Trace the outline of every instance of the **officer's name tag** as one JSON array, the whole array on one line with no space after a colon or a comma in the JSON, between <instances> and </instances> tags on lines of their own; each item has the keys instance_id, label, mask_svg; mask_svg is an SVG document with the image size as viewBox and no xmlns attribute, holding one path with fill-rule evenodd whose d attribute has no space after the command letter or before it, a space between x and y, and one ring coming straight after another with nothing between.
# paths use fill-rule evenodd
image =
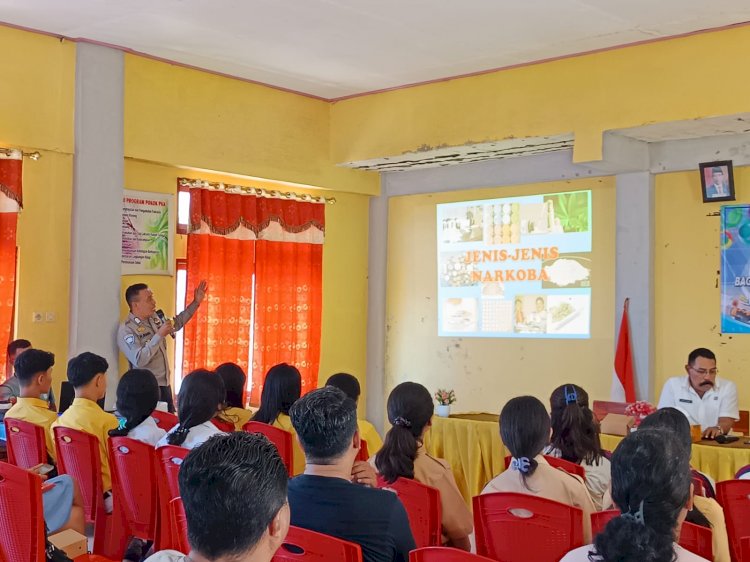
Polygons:
<instances>
[{"instance_id":1,"label":"officer's name tag","mask_svg":"<svg viewBox=\"0 0 750 562\"><path fill-rule=\"evenodd\" d=\"M692 399L679 399L679 402L684 403L691 403L693 402Z\"/></svg>"}]
</instances>

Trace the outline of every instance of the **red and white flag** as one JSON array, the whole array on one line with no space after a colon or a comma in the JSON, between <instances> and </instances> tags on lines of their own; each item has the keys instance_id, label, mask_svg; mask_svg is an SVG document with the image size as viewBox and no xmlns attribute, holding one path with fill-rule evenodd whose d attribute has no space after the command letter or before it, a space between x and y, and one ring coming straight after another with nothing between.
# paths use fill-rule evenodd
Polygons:
<instances>
[{"instance_id":1,"label":"red and white flag","mask_svg":"<svg viewBox=\"0 0 750 562\"><path fill-rule=\"evenodd\" d=\"M625 299L624 306L615 355L614 366L614 373L611 392L611 399L614 401L630 403L636 401L634 378L633 356L630 335L629 310L629 299Z\"/></svg>"}]
</instances>

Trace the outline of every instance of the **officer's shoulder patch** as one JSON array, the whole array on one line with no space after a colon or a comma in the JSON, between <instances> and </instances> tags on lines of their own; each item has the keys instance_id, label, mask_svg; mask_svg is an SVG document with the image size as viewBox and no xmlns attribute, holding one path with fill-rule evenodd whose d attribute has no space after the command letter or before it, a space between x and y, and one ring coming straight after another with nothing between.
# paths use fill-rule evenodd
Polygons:
<instances>
[{"instance_id":1,"label":"officer's shoulder patch","mask_svg":"<svg viewBox=\"0 0 750 562\"><path fill-rule=\"evenodd\" d=\"M125 344L131 345L133 344L135 339L134 335L130 334L129 334L125 336L124 341L127 343Z\"/></svg>"}]
</instances>

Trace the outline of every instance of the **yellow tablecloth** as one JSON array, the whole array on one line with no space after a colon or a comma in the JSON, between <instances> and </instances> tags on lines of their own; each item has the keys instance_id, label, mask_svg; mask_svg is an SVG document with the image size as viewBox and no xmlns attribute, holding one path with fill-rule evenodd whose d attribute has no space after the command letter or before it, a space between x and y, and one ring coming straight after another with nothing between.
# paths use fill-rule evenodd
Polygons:
<instances>
[{"instance_id":1,"label":"yellow tablecloth","mask_svg":"<svg viewBox=\"0 0 750 562\"><path fill-rule=\"evenodd\" d=\"M716 481L733 479L737 471L750 463L750 446L743 444L747 437L740 437L739 441L729 444L721 445L711 441L704 441L693 444L691 460L692 467L708 475ZM624 437L618 436L601 434L601 444L604 449L613 451Z\"/></svg>"},{"instance_id":2,"label":"yellow tablecloth","mask_svg":"<svg viewBox=\"0 0 750 562\"><path fill-rule=\"evenodd\" d=\"M454 415L449 418L433 417L432 427L425 437L425 446L429 454L435 457L444 459L450 464L459 489L470 508L472 497L479 494L486 484L496 475L504 470L505 449L499 434L498 415L471 413Z\"/></svg>"}]
</instances>

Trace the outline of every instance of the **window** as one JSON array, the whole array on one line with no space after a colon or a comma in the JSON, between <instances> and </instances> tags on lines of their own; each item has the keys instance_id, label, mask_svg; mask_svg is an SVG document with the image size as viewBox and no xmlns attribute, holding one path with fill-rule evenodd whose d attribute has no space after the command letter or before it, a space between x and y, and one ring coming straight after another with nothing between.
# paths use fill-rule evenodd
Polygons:
<instances>
[{"instance_id":1,"label":"window","mask_svg":"<svg viewBox=\"0 0 750 562\"><path fill-rule=\"evenodd\" d=\"M190 193L188 185L183 185L178 180L177 207L177 234L188 234L188 229L190 217Z\"/></svg>"},{"instance_id":2,"label":"window","mask_svg":"<svg viewBox=\"0 0 750 562\"><path fill-rule=\"evenodd\" d=\"M187 260L179 258L176 262L176 288L175 293L176 297L175 308L176 315L184 310L186 303L187 265ZM174 374L175 393L179 392L183 376L182 370L183 366L184 336L184 330L178 330L175 335Z\"/></svg>"}]
</instances>

